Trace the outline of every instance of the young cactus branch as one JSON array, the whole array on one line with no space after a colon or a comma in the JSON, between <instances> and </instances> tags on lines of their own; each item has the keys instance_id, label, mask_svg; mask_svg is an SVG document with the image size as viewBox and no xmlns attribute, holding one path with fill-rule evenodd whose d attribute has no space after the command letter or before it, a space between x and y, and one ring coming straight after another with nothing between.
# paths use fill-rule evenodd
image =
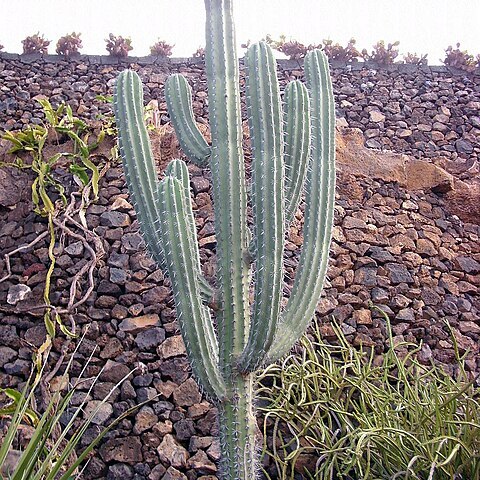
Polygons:
<instances>
[{"instance_id":1,"label":"young cactus branch","mask_svg":"<svg viewBox=\"0 0 480 480\"><path fill-rule=\"evenodd\" d=\"M335 118L333 93L327 58L321 50L313 50L305 57L305 74L310 97L312 125L311 130L312 146L311 157L306 179L304 234L304 242L291 294L285 310L282 315L275 341L268 355L270 360L274 361L287 353L305 330L312 318L322 289L327 268L333 223L335 191Z\"/></svg>"},{"instance_id":2,"label":"young cactus branch","mask_svg":"<svg viewBox=\"0 0 480 480\"><path fill-rule=\"evenodd\" d=\"M288 228L298 208L300 201L307 169L307 165L310 152L310 117L308 91L304 84L298 80L294 80L287 85L284 95L285 139L285 217L286 227Z\"/></svg>"},{"instance_id":3,"label":"young cactus branch","mask_svg":"<svg viewBox=\"0 0 480 480\"><path fill-rule=\"evenodd\" d=\"M172 289L174 294L177 317L193 371L205 391L214 399L218 401L226 397L226 387L218 366L218 344L209 311L201 302L200 289L198 278L198 250L196 233L189 219L188 204L191 200L185 196L185 189L180 180L172 176L167 176L159 185L158 194L160 206L161 222L161 237L164 247L167 269L172 285Z\"/></svg>"},{"instance_id":4,"label":"young cactus branch","mask_svg":"<svg viewBox=\"0 0 480 480\"><path fill-rule=\"evenodd\" d=\"M164 269L165 266L162 244L158 241L159 233L160 213L157 200L158 177L147 130L144 121L143 87L139 77L134 71L126 70L118 75L114 97L114 109L118 134L119 148L130 193L139 222L144 240L156 262Z\"/></svg>"},{"instance_id":5,"label":"young cactus branch","mask_svg":"<svg viewBox=\"0 0 480 480\"><path fill-rule=\"evenodd\" d=\"M254 371L263 360L273 341L280 310L283 281L283 248L285 239L284 216L284 179L282 110L275 61L271 48L264 41L250 46L246 56L247 74L246 90L247 108L253 157L252 170L252 201L254 224L254 231L255 285L253 311L247 345L240 359L239 368L243 371Z\"/></svg>"},{"instance_id":6,"label":"young cactus branch","mask_svg":"<svg viewBox=\"0 0 480 480\"><path fill-rule=\"evenodd\" d=\"M165 92L168 111L173 125L182 149L191 161L201 167L207 166L211 151L210 147L203 136L195 122L192 105L192 95L191 88L184 76L180 74L173 74L167 80L165 86Z\"/></svg>"}]
</instances>

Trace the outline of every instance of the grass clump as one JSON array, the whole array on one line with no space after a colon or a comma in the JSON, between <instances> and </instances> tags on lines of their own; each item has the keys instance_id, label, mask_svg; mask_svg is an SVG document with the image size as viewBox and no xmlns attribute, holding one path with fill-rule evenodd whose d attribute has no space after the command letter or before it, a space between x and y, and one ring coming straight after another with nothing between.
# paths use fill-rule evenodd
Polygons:
<instances>
[{"instance_id":1,"label":"grass clump","mask_svg":"<svg viewBox=\"0 0 480 480\"><path fill-rule=\"evenodd\" d=\"M351 346L339 328L335 327L338 345L330 345L323 342L317 324L312 334L302 339L301 354L291 355L283 363L270 366L261 376L260 409L264 416L264 454L271 457L273 466L265 473L273 478L297 478L299 473L314 479L385 480L476 480L480 479L480 390L465 370L463 360L457 353L459 372L455 379L444 373L440 367L433 365L426 367L416 360L417 345L405 342L394 346L390 324L386 319L390 345L380 362L373 354Z\"/></svg>"}]
</instances>

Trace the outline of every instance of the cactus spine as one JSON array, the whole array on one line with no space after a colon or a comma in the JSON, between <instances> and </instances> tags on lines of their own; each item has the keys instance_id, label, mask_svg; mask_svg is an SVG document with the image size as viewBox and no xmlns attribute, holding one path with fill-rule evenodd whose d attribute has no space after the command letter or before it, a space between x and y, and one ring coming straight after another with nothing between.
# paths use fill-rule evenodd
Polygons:
<instances>
[{"instance_id":1,"label":"cactus spine","mask_svg":"<svg viewBox=\"0 0 480 480\"><path fill-rule=\"evenodd\" d=\"M211 169L217 246L217 276L214 290L201 273L195 226L190 200L187 167L181 160L172 160L162 181L158 181L143 117L142 85L136 72L124 71L118 77L115 94L115 113L119 134L119 142L128 185L146 243L153 256L170 277L178 319L194 375L205 392L218 408L222 451L221 472L225 479L250 479L255 477L255 419L253 409L253 370L286 354L306 328L314 313L326 273L333 218L335 180L334 161L334 103L326 56L320 51L309 52L305 60L305 72L308 88L296 80L287 85L282 105L273 55L267 44L259 43L250 47L246 57L247 78L246 99L253 158L251 195L248 199L243 150L239 79L231 0L206 0L206 66L208 85L209 114L212 142L211 148L199 132L194 120L188 83L181 75L173 75L166 83L167 105L180 143L190 160L200 165L208 164ZM304 243L291 295L285 308L281 309L283 278L283 247L285 234L299 204L302 190L305 194ZM252 236L247 225L247 202L251 203L253 214ZM253 263L254 301L250 306L248 291ZM216 307L213 312L207 305L213 295Z\"/></svg>"}]
</instances>

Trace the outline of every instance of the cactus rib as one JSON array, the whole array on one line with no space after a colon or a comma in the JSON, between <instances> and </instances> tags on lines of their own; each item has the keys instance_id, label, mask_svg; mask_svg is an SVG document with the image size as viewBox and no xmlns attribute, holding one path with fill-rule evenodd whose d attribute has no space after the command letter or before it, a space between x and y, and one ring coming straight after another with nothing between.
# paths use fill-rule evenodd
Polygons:
<instances>
[{"instance_id":1,"label":"cactus rib","mask_svg":"<svg viewBox=\"0 0 480 480\"><path fill-rule=\"evenodd\" d=\"M192 95L191 88L184 76L180 74L174 74L167 78L165 86L165 92L168 111L173 125L182 149L191 161L201 167L207 166L211 151L210 147L203 136L195 122L192 105Z\"/></svg>"}]
</instances>

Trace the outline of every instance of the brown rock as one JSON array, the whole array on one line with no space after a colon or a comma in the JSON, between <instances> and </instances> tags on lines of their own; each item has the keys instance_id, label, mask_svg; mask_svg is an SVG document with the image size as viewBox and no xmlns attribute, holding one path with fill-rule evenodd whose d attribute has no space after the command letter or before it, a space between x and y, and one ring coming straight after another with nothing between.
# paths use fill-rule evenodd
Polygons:
<instances>
[{"instance_id":1,"label":"brown rock","mask_svg":"<svg viewBox=\"0 0 480 480\"><path fill-rule=\"evenodd\" d=\"M100 455L105 462L109 462L114 461L124 463L134 464L142 461L143 459L141 447L141 442L139 437L130 435L129 437L123 438L113 438L107 441L100 449Z\"/></svg>"},{"instance_id":2,"label":"brown rock","mask_svg":"<svg viewBox=\"0 0 480 480\"><path fill-rule=\"evenodd\" d=\"M169 337L162 342L157 349L158 354L161 358L166 359L177 356L184 355L186 354L186 350L181 335L174 335L176 336Z\"/></svg>"},{"instance_id":3,"label":"brown rock","mask_svg":"<svg viewBox=\"0 0 480 480\"><path fill-rule=\"evenodd\" d=\"M148 314L139 317L131 318L127 318L122 321L119 326L119 329L127 333L135 334L152 327L156 327L161 326L160 317L156 314Z\"/></svg>"},{"instance_id":4,"label":"brown rock","mask_svg":"<svg viewBox=\"0 0 480 480\"><path fill-rule=\"evenodd\" d=\"M162 442L157 449L160 459L164 464L170 465L177 468L185 468L187 465L187 461L189 457L187 450L178 443L171 434L166 434Z\"/></svg>"},{"instance_id":5,"label":"brown rock","mask_svg":"<svg viewBox=\"0 0 480 480\"><path fill-rule=\"evenodd\" d=\"M444 193L453 189L453 177L440 167L429 162L416 159L407 155L369 149L364 147L364 139L360 130L349 128L337 128L336 141L337 165L342 176L354 175L383 180L389 182L397 182L411 190L432 190L439 193Z\"/></svg>"},{"instance_id":6,"label":"brown rock","mask_svg":"<svg viewBox=\"0 0 480 480\"><path fill-rule=\"evenodd\" d=\"M173 391L173 396L176 406L188 407L201 402L202 398L201 394L197 385L195 381L191 377Z\"/></svg>"}]
</instances>

